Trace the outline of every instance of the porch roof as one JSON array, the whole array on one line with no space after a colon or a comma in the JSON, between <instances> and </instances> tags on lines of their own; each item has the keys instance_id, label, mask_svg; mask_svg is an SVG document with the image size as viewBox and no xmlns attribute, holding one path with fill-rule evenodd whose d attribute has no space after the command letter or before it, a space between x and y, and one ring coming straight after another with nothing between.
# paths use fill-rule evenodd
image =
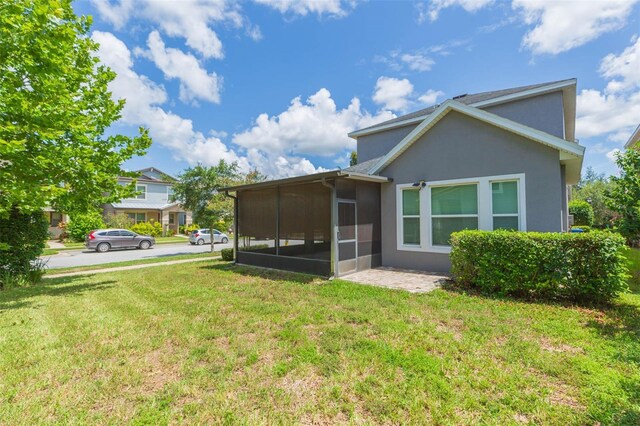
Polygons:
<instances>
[{"instance_id":1,"label":"porch roof","mask_svg":"<svg viewBox=\"0 0 640 426\"><path fill-rule=\"evenodd\" d=\"M128 203L124 202L122 203L112 203L113 208L120 209L125 209L148 210L163 210L171 208L179 205L179 203L142 203L132 202Z\"/></svg>"},{"instance_id":2,"label":"porch roof","mask_svg":"<svg viewBox=\"0 0 640 426\"><path fill-rule=\"evenodd\" d=\"M226 192L250 189L255 189L293 184L319 182L326 179L344 178L356 180L383 183L393 181L390 178L378 175L371 175L363 173L354 172L347 170L332 170L334 171L323 172L307 175L260 182L256 183L233 186L218 189L221 192Z\"/></svg>"}]
</instances>

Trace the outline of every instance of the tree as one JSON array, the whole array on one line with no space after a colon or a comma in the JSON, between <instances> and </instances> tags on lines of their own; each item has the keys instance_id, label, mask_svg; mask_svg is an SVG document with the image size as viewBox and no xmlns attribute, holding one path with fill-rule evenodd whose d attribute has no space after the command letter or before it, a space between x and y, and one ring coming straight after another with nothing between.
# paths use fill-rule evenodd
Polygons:
<instances>
[{"instance_id":1,"label":"tree","mask_svg":"<svg viewBox=\"0 0 640 426\"><path fill-rule=\"evenodd\" d=\"M114 201L131 194L135 186L125 187L118 184L117 175L136 176L122 172L121 164L132 156L144 154L151 142L146 130L140 129L140 136L132 138L120 135L103 136L106 129L119 118L125 101L112 101L108 85L115 77L115 73L100 64L95 54L98 45L88 36L92 18L75 16L69 0L17 0L3 3L0 10L0 156L2 163L0 170L0 214L5 215L14 207L24 212L38 211L49 205L67 210L85 211L102 201Z\"/></svg>"},{"instance_id":2,"label":"tree","mask_svg":"<svg viewBox=\"0 0 640 426\"><path fill-rule=\"evenodd\" d=\"M590 204L593 210L594 216L594 226L600 228L607 228L613 226L614 219L617 215L614 211L609 208L606 201L606 193L612 188L612 184L610 180L602 175L598 179L584 182L581 181L580 187L572 187L572 199L584 201Z\"/></svg>"},{"instance_id":3,"label":"tree","mask_svg":"<svg viewBox=\"0 0 640 426\"><path fill-rule=\"evenodd\" d=\"M178 182L174 184L171 202L179 201L184 208L193 212L193 218L195 222L213 229L220 224L230 223L233 219L233 200L218 192L219 188L230 186L240 181L242 177L235 162L230 164L221 159L218 165L209 167L199 164L192 168L188 168L178 176ZM212 242L211 251L215 250Z\"/></svg>"},{"instance_id":4,"label":"tree","mask_svg":"<svg viewBox=\"0 0 640 426\"><path fill-rule=\"evenodd\" d=\"M635 150L626 150L628 151L616 153L616 163L620 171L620 176L611 176L612 187L607 193L607 204L609 208L619 214L617 221L618 228L629 244L636 245L640 238L640 152Z\"/></svg>"},{"instance_id":5,"label":"tree","mask_svg":"<svg viewBox=\"0 0 640 426\"><path fill-rule=\"evenodd\" d=\"M350 164L348 165L352 166L357 165L357 153L356 151L352 151L350 154Z\"/></svg>"},{"instance_id":6,"label":"tree","mask_svg":"<svg viewBox=\"0 0 640 426\"><path fill-rule=\"evenodd\" d=\"M114 201L134 193L135 183L125 187L118 184L117 175L136 176L121 170L121 164L132 156L144 154L151 143L147 131L141 128L137 138L120 135L103 136L108 127L120 117L124 101L113 101L107 85L115 78L115 73L100 64L95 54L98 45L88 36L92 18L75 16L69 0L14 0L0 4L0 218L6 218L16 213L28 215L40 212L48 205L69 212L86 212L103 202Z\"/></svg>"}]
</instances>

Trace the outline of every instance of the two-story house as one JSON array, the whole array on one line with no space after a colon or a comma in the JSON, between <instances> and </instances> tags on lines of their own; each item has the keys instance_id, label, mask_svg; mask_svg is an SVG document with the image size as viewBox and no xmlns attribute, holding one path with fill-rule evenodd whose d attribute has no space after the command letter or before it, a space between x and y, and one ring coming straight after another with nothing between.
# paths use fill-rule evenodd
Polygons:
<instances>
[{"instance_id":1,"label":"two-story house","mask_svg":"<svg viewBox=\"0 0 640 426\"><path fill-rule=\"evenodd\" d=\"M358 165L346 169L234 187L224 189L236 202L235 259L237 263L337 276L381 265L438 272L450 270L450 237L453 232L466 229L560 232L568 230L567 186L578 182L585 149L575 141L576 105L576 79L570 79L521 87L456 96L439 104L349 134L357 143Z\"/></svg>"},{"instance_id":2,"label":"two-story house","mask_svg":"<svg viewBox=\"0 0 640 426\"><path fill-rule=\"evenodd\" d=\"M125 213L134 223L156 221L161 223L165 231L172 230L178 232L179 226L192 224L192 216L190 211L185 211L178 202L171 202L172 188L176 179L156 168L151 167L135 171L141 175L136 180L136 190L139 194L132 198L124 199L117 203L103 204L103 215ZM127 177L119 177L118 182L124 185L131 183L132 179Z\"/></svg>"}]
</instances>

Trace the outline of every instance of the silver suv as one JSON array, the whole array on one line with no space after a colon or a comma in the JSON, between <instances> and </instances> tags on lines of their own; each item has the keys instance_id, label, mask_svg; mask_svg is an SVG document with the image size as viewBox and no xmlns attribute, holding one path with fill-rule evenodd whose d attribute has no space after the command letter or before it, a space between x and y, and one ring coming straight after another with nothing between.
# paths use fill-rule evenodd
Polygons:
<instances>
[{"instance_id":1,"label":"silver suv","mask_svg":"<svg viewBox=\"0 0 640 426\"><path fill-rule=\"evenodd\" d=\"M99 252L107 252L111 249L130 248L148 249L155 244L155 240L152 236L140 235L125 229L101 229L90 232L85 238L85 245L87 249L94 249Z\"/></svg>"}]
</instances>

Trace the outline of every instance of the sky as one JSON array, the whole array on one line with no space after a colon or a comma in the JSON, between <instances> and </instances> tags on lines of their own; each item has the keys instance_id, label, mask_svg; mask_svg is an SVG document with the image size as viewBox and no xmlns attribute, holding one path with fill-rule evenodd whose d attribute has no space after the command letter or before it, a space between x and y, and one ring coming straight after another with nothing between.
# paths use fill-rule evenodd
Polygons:
<instances>
[{"instance_id":1,"label":"sky","mask_svg":"<svg viewBox=\"0 0 640 426\"><path fill-rule=\"evenodd\" d=\"M258 0L243 2L193 0L185 1L153 0L82 0L73 4L77 14L94 16L91 37L100 44L97 56L118 75L109 86L114 98L127 100L120 119L108 132L135 135L140 126L148 128L154 142L146 155L129 160L123 167L132 170L153 166L174 175L195 164L214 165L221 160L235 161L243 172L255 169L272 178L299 175L348 166L349 154L357 144L346 133L440 102L455 96L577 77L578 85L576 133L580 143L587 147L584 165L606 174L616 173L614 153L621 148L640 121L640 0L592 0L570 1L528 0L434 0L425 2L336 0Z\"/></svg>"}]
</instances>

